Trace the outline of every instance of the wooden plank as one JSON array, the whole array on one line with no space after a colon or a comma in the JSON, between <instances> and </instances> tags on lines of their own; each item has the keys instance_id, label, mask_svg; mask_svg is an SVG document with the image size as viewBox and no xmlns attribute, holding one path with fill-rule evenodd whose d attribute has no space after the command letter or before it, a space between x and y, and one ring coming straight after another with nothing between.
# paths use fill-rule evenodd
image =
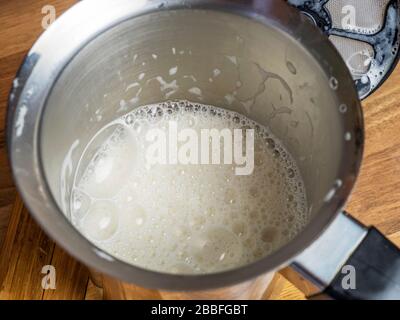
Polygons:
<instances>
[{"instance_id":1,"label":"wooden plank","mask_svg":"<svg viewBox=\"0 0 400 320\"><path fill-rule=\"evenodd\" d=\"M21 200L17 198L6 236L1 254L2 259L0 271L1 278L0 295L0 299L41 299L43 294L42 283L43 274L41 273L43 266L50 264L54 248L54 244L34 221L22 204Z\"/></svg>"},{"instance_id":2,"label":"wooden plank","mask_svg":"<svg viewBox=\"0 0 400 320\"><path fill-rule=\"evenodd\" d=\"M284 278L282 276L281 280L282 284L282 288L275 300L306 300L306 299L303 293L298 290L295 286Z\"/></svg>"},{"instance_id":3,"label":"wooden plank","mask_svg":"<svg viewBox=\"0 0 400 320\"><path fill-rule=\"evenodd\" d=\"M52 290L52 289L45 290L43 296L43 300L81 300L85 299L87 286L89 279L89 274L88 269L68 254L56 244L51 262L50 264L55 267L56 273L56 289Z\"/></svg>"},{"instance_id":4,"label":"wooden plank","mask_svg":"<svg viewBox=\"0 0 400 320\"><path fill-rule=\"evenodd\" d=\"M400 65L396 70L383 86L363 103L363 108L365 119L366 139L364 159L362 169L357 184L347 208L349 212L366 224L372 224L379 228L386 236L400 231L400 137L399 133L400 113Z\"/></svg>"},{"instance_id":5,"label":"wooden plank","mask_svg":"<svg viewBox=\"0 0 400 320\"><path fill-rule=\"evenodd\" d=\"M10 215L12 211L13 207L13 202L15 201L16 191L14 187L9 187L11 188L1 188L0 191L0 248L2 244L7 230L7 228L9 223Z\"/></svg>"},{"instance_id":6,"label":"wooden plank","mask_svg":"<svg viewBox=\"0 0 400 320\"><path fill-rule=\"evenodd\" d=\"M0 3L1 8L0 13L0 18L2 31L0 34L0 43L2 44L0 48L0 58L8 55L11 53L22 52L26 51L31 47L38 36L44 31L42 27L42 20L44 16L42 13L42 8L47 5L51 5L55 8L57 17L63 13L67 9L77 2L74 0L14 0L10 1L6 0L2 0Z\"/></svg>"},{"instance_id":7,"label":"wooden plank","mask_svg":"<svg viewBox=\"0 0 400 320\"><path fill-rule=\"evenodd\" d=\"M2 257L0 264L0 299L43 299L47 300L72 299L84 299L86 295L86 290L89 278L89 273L86 267L71 257L63 250L52 242L37 225L28 213L19 197L18 196L16 201L3 247L1 251ZM46 265L52 265L56 271L56 289L42 290L42 280L45 275L41 273L42 269ZM92 289L92 297L99 296Z\"/></svg>"},{"instance_id":8,"label":"wooden plank","mask_svg":"<svg viewBox=\"0 0 400 320\"><path fill-rule=\"evenodd\" d=\"M14 241L8 241L3 243L3 245L0 250L1 254L0 265L0 292L2 291L4 280L10 267L11 267L9 262L13 253L13 247ZM21 199L17 197L14 204L12 208L12 219L11 219L7 229L6 236L5 234L6 239L14 239L15 235L18 230L18 224L21 218L22 213L23 209L23 203Z\"/></svg>"},{"instance_id":9,"label":"wooden plank","mask_svg":"<svg viewBox=\"0 0 400 320\"><path fill-rule=\"evenodd\" d=\"M103 289L96 286L95 286L93 282L89 279L85 296L85 300L102 300L103 298Z\"/></svg>"}]
</instances>

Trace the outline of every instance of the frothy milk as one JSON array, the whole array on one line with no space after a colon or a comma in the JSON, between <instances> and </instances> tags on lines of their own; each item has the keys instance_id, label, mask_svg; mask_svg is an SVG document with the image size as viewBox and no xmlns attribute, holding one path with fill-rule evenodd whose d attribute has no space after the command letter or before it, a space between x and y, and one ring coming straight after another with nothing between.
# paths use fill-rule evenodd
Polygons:
<instances>
[{"instance_id":1,"label":"frothy milk","mask_svg":"<svg viewBox=\"0 0 400 320\"><path fill-rule=\"evenodd\" d=\"M309 220L304 186L296 164L281 142L273 136L267 128L237 113L211 106L181 101L140 107L108 124L95 135L86 148L78 165L71 197L71 221L89 240L110 254L129 263L145 268L164 272L184 274L209 273L230 269L253 262L271 253L292 239L305 225ZM145 154L149 145L145 133L154 128L166 130L170 121L175 121L180 129L191 128L198 132L202 129L254 129L254 172L249 175L235 175L235 164L184 165L180 164L147 164Z\"/></svg>"}]
</instances>

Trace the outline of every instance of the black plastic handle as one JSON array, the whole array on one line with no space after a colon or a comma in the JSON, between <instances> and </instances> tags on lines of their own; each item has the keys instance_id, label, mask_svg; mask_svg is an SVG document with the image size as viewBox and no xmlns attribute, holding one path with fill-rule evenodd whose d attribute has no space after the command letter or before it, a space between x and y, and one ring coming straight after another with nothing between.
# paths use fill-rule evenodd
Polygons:
<instances>
[{"instance_id":1,"label":"black plastic handle","mask_svg":"<svg viewBox=\"0 0 400 320\"><path fill-rule=\"evenodd\" d=\"M345 265L354 267L355 274L355 288L348 288L342 284L348 282L349 275L339 272L330 285L321 293L310 298L315 299L321 299L329 297L334 299L359 300L400 300L400 250L382 234L376 229L372 227L368 231L366 236L346 262Z\"/></svg>"}]
</instances>

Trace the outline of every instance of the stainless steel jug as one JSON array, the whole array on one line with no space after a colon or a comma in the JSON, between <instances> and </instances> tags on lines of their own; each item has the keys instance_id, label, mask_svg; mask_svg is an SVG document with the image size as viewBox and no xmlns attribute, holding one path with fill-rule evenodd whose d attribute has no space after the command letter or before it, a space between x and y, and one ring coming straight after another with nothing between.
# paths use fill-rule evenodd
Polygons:
<instances>
[{"instance_id":1,"label":"stainless steel jug","mask_svg":"<svg viewBox=\"0 0 400 320\"><path fill-rule=\"evenodd\" d=\"M8 130L8 147L15 181L30 212L51 237L71 254L89 266L105 274L103 284L109 288L109 297L135 298L136 287L122 283L134 283L148 288L178 291L202 291L194 297L217 297L208 290L239 284L234 290L223 289L224 297L259 298L261 294L253 294L256 287L261 292L269 273L288 266L287 275L311 297L329 296L336 298L400 298L400 264L397 249L375 230L363 227L341 211L354 185L361 163L364 139L362 110L351 76L333 45L296 10L279 0L171 0L167 1L145 0L87 0L79 3L62 16L41 36L26 58L19 72L9 99ZM306 187L312 220L295 239L272 254L250 265L220 273L194 276L164 274L147 270L122 262L94 246L76 230L68 220L68 202L61 194L69 195L73 173L82 150L94 133L111 120L141 105L163 101L169 99L186 99L210 104L239 112L269 127L297 159ZM356 288L344 288L342 268L351 265L356 271ZM243 83L234 102L229 98L238 80ZM221 71L218 81L210 82L210 76L215 68ZM177 66L177 74L170 75L169 69ZM201 94L193 94L193 87L200 89ZM127 90L128 86L135 82L139 84ZM258 277L256 283L249 280Z\"/></svg>"}]
</instances>

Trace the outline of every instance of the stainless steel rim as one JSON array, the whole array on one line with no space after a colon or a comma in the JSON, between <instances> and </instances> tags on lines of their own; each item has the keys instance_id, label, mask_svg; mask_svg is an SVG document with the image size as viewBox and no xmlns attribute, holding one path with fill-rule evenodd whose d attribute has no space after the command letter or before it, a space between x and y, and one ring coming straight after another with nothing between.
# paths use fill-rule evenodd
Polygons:
<instances>
[{"instance_id":1,"label":"stainless steel rim","mask_svg":"<svg viewBox=\"0 0 400 320\"><path fill-rule=\"evenodd\" d=\"M272 271L288 263L314 241L323 231L343 207L354 185L361 163L364 139L362 111L352 79L344 63L330 41L295 10L279 0L257 0L253 1L215 0L170 1L165 5L163 1L119 0L111 2L107 0L87 1L79 3L62 16L43 34L30 51L19 72L9 99L7 138L9 155L16 184L30 212L47 233L72 255L91 267L115 277L147 287L172 290L195 290L221 287L241 282L266 272ZM40 128L42 112L53 85L64 68L77 52L99 34L126 20L141 15L157 11L172 9L188 10L193 9L220 10L250 18L269 25L296 38L310 53L316 59L327 74L334 75L340 84L337 93L341 101L349 107L348 117L344 119L344 126L350 131L359 133L352 143L347 144L341 164L339 178L343 181L343 185L331 202L327 203L315 219L306 227L304 231L284 247L271 255L255 263L233 270L214 274L190 276L172 275L145 270L115 259L86 240L68 221L55 202L47 185L41 164L40 153Z\"/></svg>"}]
</instances>

